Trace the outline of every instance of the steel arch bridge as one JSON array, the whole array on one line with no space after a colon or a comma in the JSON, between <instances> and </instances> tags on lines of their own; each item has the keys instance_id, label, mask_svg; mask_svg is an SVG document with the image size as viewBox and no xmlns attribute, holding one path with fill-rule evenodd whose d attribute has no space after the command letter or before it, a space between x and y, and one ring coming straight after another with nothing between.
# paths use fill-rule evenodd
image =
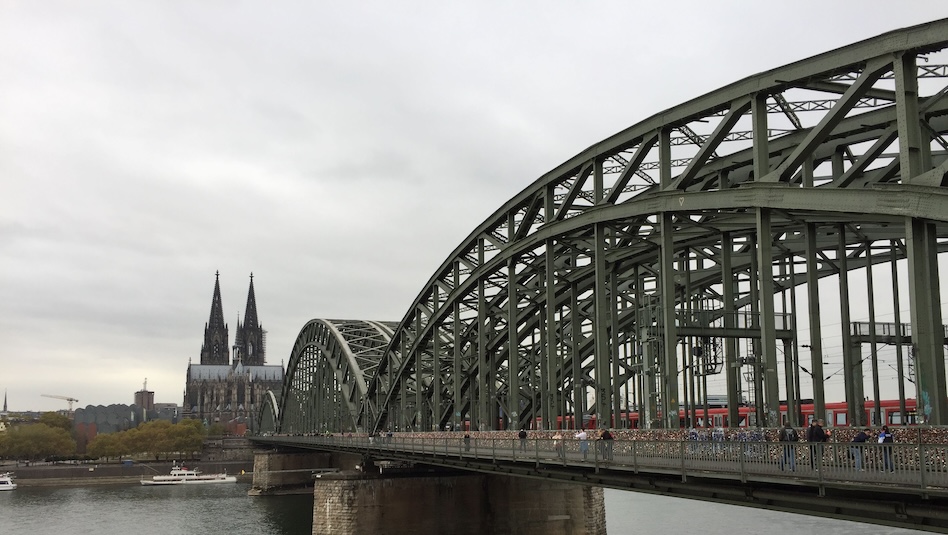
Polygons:
<instances>
[{"instance_id":1,"label":"steel arch bridge","mask_svg":"<svg viewBox=\"0 0 948 535\"><path fill-rule=\"evenodd\" d=\"M279 399L271 391L263 402L258 429L262 431L307 432L346 429L351 427L351 422L357 421L367 390L367 381L375 371L391 339L396 323L371 321L314 319L303 326L295 341Z\"/></svg>"},{"instance_id":2,"label":"steel arch bridge","mask_svg":"<svg viewBox=\"0 0 948 535\"><path fill-rule=\"evenodd\" d=\"M725 389L731 423L745 395L756 408L757 425L778 426L782 402L792 420L798 420L801 391L811 391L818 415L825 405L823 364L831 352L841 353L850 423L865 423L864 399L880 399L879 344L894 344L899 398L918 395L920 417L930 424L948 425L939 254L948 249L948 70L948 19L889 33L749 77L659 113L587 148L545 175L504 204L466 238L437 269L398 324L313 320L302 329L292 353L282 393L263 413L261 428L285 432L390 428L428 430L467 422L479 429L516 428L538 422L550 429L562 415L597 415L600 426L626 411L638 412L642 427L680 427L680 407L708 406L710 380ZM800 356L800 332L807 332L809 356ZM824 339L839 339L838 350L824 345ZM869 357L861 354L862 343L872 344Z\"/></svg>"}]
</instances>

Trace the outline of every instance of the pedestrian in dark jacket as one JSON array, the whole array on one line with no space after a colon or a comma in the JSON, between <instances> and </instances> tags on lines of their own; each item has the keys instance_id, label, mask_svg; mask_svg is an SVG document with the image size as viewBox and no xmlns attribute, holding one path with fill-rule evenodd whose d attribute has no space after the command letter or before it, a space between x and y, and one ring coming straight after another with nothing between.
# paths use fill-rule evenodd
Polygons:
<instances>
[{"instance_id":1,"label":"pedestrian in dark jacket","mask_svg":"<svg viewBox=\"0 0 948 535\"><path fill-rule=\"evenodd\" d=\"M600 446L601 456L604 460L613 460L613 455L614 437L608 429L603 429L600 433L598 438Z\"/></svg>"},{"instance_id":2,"label":"pedestrian in dark jacket","mask_svg":"<svg viewBox=\"0 0 948 535\"><path fill-rule=\"evenodd\" d=\"M869 440L870 428L866 428L858 432L853 439L850 447L850 451L855 463L855 469L858 471L863 471L865 443Z\"/></svg>"},{"instance_id":3,"label":"pedestrian in dark jacket","mask_svg":"<svg viewBox=\"0 0 948 535\"><path fill-rule=\"evenodd\" d=\"M784 472L785 466L789 461L791 471L795 471L795 458L796 456L794 444L798 441L798 436L796 431L788 421L780 432L779 439L783 444L783 453L780 462L780 469Z\"/></svg>"},{"instance_id":4,"label":"pedestrian in dark jacket","mask_svg":"<svg viewBox=\"0 0 948 535\"><path fill-rule=\"evenodd\" d=\"M892 448L890 444L894 442L893 436L886 425L883 427L878 436L878 443L884 444L882 449L883 461L883 470L894 472L894 465L892 459Z\"/></svg>"},{"instance_id":5,"label":"pedestrian in dark jacket","mask_svg":"<svg viewBox=\"0 0 948 535\"><path fill-rule=\"evenodd\" d=\"M809 448L810 452L810 462L811 468L817 468L816 462L818 458L822 456L822 447L817 445L817 443L821 443L826 441L828 437L826 433L823 429L823 419L813 421L807 431L806 439L810 444Z\"/></svg>"},{"instance_id":6,"label":"pedestrian in dark jacket","mask_svg":"<svg viewBox=\"0 0 948 535\"><path fill-rule=\"evenodd\" d=\"M787 463L790 462L790 472L797 472L797 454L794 445L799 438L797 435L797 430L790 425L790 422L786 422L780 432L780 440L783 444L783 455L780 459L780 470L783 471Z\"/></svg>"}]
</instances>

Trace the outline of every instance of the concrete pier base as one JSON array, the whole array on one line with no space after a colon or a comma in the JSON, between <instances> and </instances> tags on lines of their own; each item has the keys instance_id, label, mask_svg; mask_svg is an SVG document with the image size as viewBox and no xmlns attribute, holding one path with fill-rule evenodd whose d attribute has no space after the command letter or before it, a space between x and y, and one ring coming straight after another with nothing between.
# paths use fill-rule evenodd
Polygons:
<instances>
[{"instance_id":1,"label":"concrete pier base","mask_svg":"<svg viewBox=\"0 0 948 535\"><path fill-rule=\"evenodd\" d=\"M353 469L360 460L359 456L334 453L312 452L256 451L254 457L253 480L252 487L248 494L253 495L278 494L309 492L313 485L313 475L323 471L343 469Z\"/></svg>"},{"instance_id":2,"label":"concrete pier base","mask_svg":"<svg viewBox=\"0 0 948 535\"><path fill-rule=\"evenodd\" d=\"M387 534L476 535L486 534L551 535L606 535L605 508L602 488L543 480L481 474L465 475L382 477L347 471L320 475L314 483L313 535L321 535L357 533L361 535Z\"/></svg>"}]
</instances>

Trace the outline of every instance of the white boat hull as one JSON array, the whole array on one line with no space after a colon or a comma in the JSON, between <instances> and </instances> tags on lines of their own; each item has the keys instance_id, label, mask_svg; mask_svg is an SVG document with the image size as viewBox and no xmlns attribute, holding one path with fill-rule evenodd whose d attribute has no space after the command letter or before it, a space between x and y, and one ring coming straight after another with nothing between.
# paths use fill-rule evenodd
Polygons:
<instances>
[{"instance_id":1,"label":"white boat hull","mask_svg":"<svg viewBox=\"0 0 948 535\"><path fill-rule=\"evenodd\" d=\"M206 484L231 483L236 483L238 479L234 476L225 476L220 478L206 479L192 479L150 480L142 480L141 484L145 486L164 485L183 485Z\"/></svg>"},{"instance_id":2,"label":"white boat hull","mask_svg":"<svg viewBox=\"0 0 948 535\"><path fill-rule=\"evenodd\" d=\"M9 472L0 474L0 491L11 491L16 489L17 485L14 481L13 474Z\"/></svg>"},{"instance_id":3,"label":"white boat hull","mask_svg":"<svg viewBox=\"0 0 948 535\"><path fill-rule=\"evenodd\" d=\"M190 470L185 467L173 465L170 475L158 475L149 480L143 479L140 483L145 486L168 485L218 484L219 483L236 483L237 479L236 476L230 476L225 473L215 474L205 474L196 469Z\"/></svg>"}]
</instances>

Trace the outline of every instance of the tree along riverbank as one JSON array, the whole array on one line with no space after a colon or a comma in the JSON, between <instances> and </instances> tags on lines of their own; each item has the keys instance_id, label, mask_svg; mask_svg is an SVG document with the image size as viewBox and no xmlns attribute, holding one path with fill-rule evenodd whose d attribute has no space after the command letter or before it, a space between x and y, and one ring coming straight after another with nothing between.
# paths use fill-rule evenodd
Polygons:
<instances>
[{"instance_id":1,"label":"tree along riverbank","mask_svg":"<svg viewBox=\"0 0 948 535\"><path fill-rule=\"evenodd\" d=\"M24 487L33 486L79 486L135 483L142 479L149 479L155 475L165 475L170 473L173 462L137 463L130 464L116 463L92 463L33 465L28 467L11 464L0 465L0 471L10 471L14 473L17 484ZM189 462L185 465L208 473L226 472L237 477L239 482L252 482L253 461L218 461L214 462Z\"/></svg>"}]
</instances>

